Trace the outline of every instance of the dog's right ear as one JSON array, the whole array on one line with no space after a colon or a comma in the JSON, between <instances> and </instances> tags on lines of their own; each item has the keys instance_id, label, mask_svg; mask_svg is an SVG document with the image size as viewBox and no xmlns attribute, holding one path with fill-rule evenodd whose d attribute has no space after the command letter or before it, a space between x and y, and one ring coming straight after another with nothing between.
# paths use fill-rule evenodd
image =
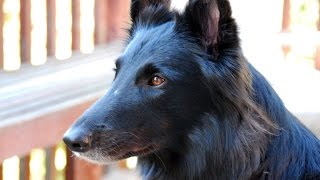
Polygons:
<instances>
[{"instance_id":1,"label":"dog's right ear","mask_svg":"<svg viewBox=\"0 0 320 180\"><path fill-rule=\"evenodd\" d=\"M169 9L171 4L171 0L132 0L131 3L131 9L130 13L132 22L135 23L137 20L140 14L146 7L151 6L163 6L168 9Z\"/></svg>"},{"instance_id":2,"label":"dog's right ear","mask_svg":"<svg viewBox=\"0 0 320 180\"><path fill-rule=\"evenodd\" d=\"M202 45L208 54L214 57L218 57L225 49L230 49L235 47L239 47L239 41L237 29L237 26L232 16L231 6L230 5L229 0L189 0L184 13L183 18L183 22L194 35L200 40Z\"/></svg>"}]
</instances>

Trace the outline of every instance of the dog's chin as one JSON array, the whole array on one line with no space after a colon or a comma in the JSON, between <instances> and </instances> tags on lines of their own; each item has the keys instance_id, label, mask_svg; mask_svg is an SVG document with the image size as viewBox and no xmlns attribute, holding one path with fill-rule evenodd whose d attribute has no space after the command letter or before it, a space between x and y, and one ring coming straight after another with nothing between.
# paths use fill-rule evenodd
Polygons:
<instances>
[{"instance_id":1,"label":"dog's chin","mask_svg":"<svg viewBox=\"0 0 320 180\"><path fill-rule=\"evenodd\" d=\"M113 151L107 152L109 151L104 151L90 150L87 152L81 153L77 152L73 152L78 158L91 162L91 163L105 165L113 163L117 161L118 161L129 158L129 157L138 156L144 156L150 154L155 151L152 147L153 146L146 146L148 147L140 148L134 148L130 150L122 151L116 151L118 152Z\"/></svg>"},{"instance_id":2,"label":"dog's chin","mask_svg":"<svg viewBox=\"0 0 320 180\"><path fill-rule=\"evenodd\" d=\"M79 158L92 163L95 164L105 165L113 163L117 161L119 160L110 156L104 155L98 154L100 153L89 152L83 153L73 152L75 156Z\"/></svg>"}]
</instances>

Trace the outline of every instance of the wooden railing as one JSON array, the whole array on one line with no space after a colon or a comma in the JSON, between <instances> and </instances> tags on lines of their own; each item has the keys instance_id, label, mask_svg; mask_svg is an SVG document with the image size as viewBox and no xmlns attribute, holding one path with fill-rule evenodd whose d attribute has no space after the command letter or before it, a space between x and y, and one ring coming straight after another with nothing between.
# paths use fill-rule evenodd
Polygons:
<instances>
[{"instance_id":1,"label":"wooden railing","mask_svg":"<svg viewBox=\"0 0 320 180\"><path fill-rule=\"evenodd\" d=\"M71 11L71 40L70 49L73 55L65 61L61 61L56 58L58 48L57 39L57 5L58 0L46 0L46 38L44 39L46 46L46 63L41 66L32 66L32 54L35 50L32 44L32 35L33 27L31 15L33 4L39 1L25 0L0 0L0 10L4 8L5 1L17 1L20 5L19 23L20 27L19 54L22 64L18 71L10 72L1 71L5 65L11 59L5 59L5 53L11 52L4 48L3 27L9 17L6 11L0 11L0 142L0 180L2 180L5 173L3 167L7 165L5 161L9 158L18 159L20 163L17 173L21 179L30 179L32 172L33 149L37 148L41 149L44 155L44 163L39 163L46 171L42 176L47 180L60 179L75 180L88 179L101 179L106 169L102 166L92 165L75 158L60 143L63 134L78 116L105 92L113 77L112 71L113 61L121 50L122 46L117 40L125 35L124 29L129 26L129 0L94 0L94 29L93 34L87 34L93 38L95 48L89 55L81 53L82 22L81 17L81 2L90 0L65 0L64 3L70 2L72 6ZM290 31L290 0L285 0L282 33L297 38L295 33ZM293 43L284 40L282 44L284 54L288 54ZM315 59L315 66L320 70L320 47ZM320 32L315 32L314 46L320 46L316 38ZM56 165L57 157L62 165ZM13 68L8 70L18 70ZM66 165L62 164L66 160Z\"/></svg>"},{"instance_id":2,"label":"wooden railing","mask_svg":"<svg viewBox=\"0 0 320 180\"><path fill-rule=\"evenodd\" d=\"M29 154L32 149L37 148L44 148L49 149L51 153L47 154L47 164L51 165L46 168L49 174L55 174L54 168L50 168L55 158L54 154L55 144L61 140L64 133L77 117L105 92L113 77L112 69L113 67L113 61L117 56L122 46L117 41L106 46L99 47L90 55L75 54L68 62L61 62L52 60L35 73L34 68L25 66L19 71L13 74L0 73L0 76L5 77L5 81L0 82L0 143L0 160L1 162L7 158L14 156L22 157L24 163L20 165L21 169L20 174L26 174L29 170ZM94 180L93 176L102 175L102 167L89 165L74 158L68 151L67 158L67 165L65 171L67 179L81 179L87 176Z\"/></svg>"},{"instance_id":3,"label":"wooden railing","mask_svg":"<svg viewBox=\"0 0 320 180\"><path fill-rule=\"evenodd\" d=\"M56 44L58 33L57 31L59 19L57 15L62 12L57 13L57 2L61 2L58 0L46 0L46 7L41 7L35 5L40 2L29 0L0 0L0 34L3 34L0 37L0 71L4 66L4 64L13 61L5 57L4 55L11 50L4 48L5 41L2 36L6 36L7 41L13 41L9 43L19 43L20 51L16 53L20 55L20 61L24 64L30 64L32 60L32 52L37 51L37 47L33 47L33 42L35 36L41 36L37 34L33 34L33 31L38 28L37 25L46 30L46 38L42 40L41 44L45 44L46 52L48 56L55 56L57 47L58 49L60 44ZM115 0L91 0L87 1L81 0L65 0L67 1L60 1L64 4L71 3L70 12L63 12L67 14L71 13L71 25L70 34L72 41L70 49L76 51L81 50L82 38L86 36L87 39L92 37L95 45L107 43L111 41L125 36L125 30L129 25L129 0L123 0L119 1ZM5 22L11 22L12 17L17 15L21 18L18 23L20 27L20 34L4 34L3 30ZM94 9L90 15L94 17L93 22L89 22L91 26L85 26L85 22L80 19L88 14L83 14L81 10L86 10L86 2L94 2ZM36 18L31 16L33 12L38 12L40 8L46 9L46 14L36 14L32 16L45 16L46 24L35 25ZM3 8L6 3L9 7L16 6L20 7L20 11L16 12L5 11L5 10L10 8ZM83 34L87 28L91 28L94 23L94 34ZM66 24L64 28L68 31L69 24ZM68 17L63 17L62 20L68 19ZM19 42L15 42L15 39L19 39ZM69 35L64 35L62 36L66 37ZM18 68L12 69L17 70ZM8 70L13 70L9 68Z\"/></svg>"},{"instance_id":4,"label":"wooden railing","mask_svg":"<svg viewBox=\"0 0 320 180\"><path fill-rule=\"evenodd\" d=\"M72 56L65 61L60 61L55 57L58 46L56 42L57 33L56 29L57 23L57 0L46 0L47 16L46 30L47 38L43 40L46 45L47 55L48 57L45 64L40 66L32 66L32 54L35 50L32 43L32 35L33 27L31 14L33 5L39 2L30 0L17 0L20 5L20 35L20 53L21 65L19 69L11 69L7 72L1 70L11 59L5 59L5 52L11 51L4 48L4 39L0 36L0 145L0 180L5 177L11 179L17 175L20 179L28 180L35 176L48 180L63 179L71 180L90 179L100 179L105 173L105 167L90 164L76 158L60 143L64 133L74 120L100 96L104 93L111 78L113 61L120 50L121 44L115 40L122 38L126 34L124 30L129 24L129 0L94 0L94 33L86 36L93 36L95 50L89 55L81 53L81 37L83 37L80 7L84 0L69 0L72 5L71 12L72 16L71 33L70 33L72 41L70 49L73 51ZM45 173L41 172L32 175L35 157L32 152L36 148L43 153L44 161L35 164L45 169ZM9 19L6 11L0 11L0 31L3 35L3 23ZM14 161L16 158L20 164L8 170L6 161ZM6 2L12 0L0 0L0 10ZM57 159L62 165L62 169L57 168ZM66 156L62 154L58 152L66 152Z\"/></svg>"}]
</instances>

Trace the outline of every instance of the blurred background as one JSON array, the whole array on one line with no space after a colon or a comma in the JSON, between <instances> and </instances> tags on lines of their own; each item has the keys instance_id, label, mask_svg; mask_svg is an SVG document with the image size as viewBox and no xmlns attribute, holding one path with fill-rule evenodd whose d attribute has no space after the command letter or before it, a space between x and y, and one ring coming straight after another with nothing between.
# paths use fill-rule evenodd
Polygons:
<instances>
[{"instance_id":1,"label":"blurred background","mask_svg":"<svg viewBox=\"0 0 320 180\"><path fill-rule=\"evenodd\" d=\"M76 118L98 98L105 93L113 78L113 67L114 61L123 48L126 31L130 26L129 11L129 0L0 0L0 180L54 180L139 179L135 170L137 159L133 158L106 166L99 166L90 164L76 158L69 152L61 141L63 134ZM239 23L243 49L246 56L269 80L283 99L288 108L319 136L320 132L320 0L231 0L235 17ZM174 9L182 10L187 0L172 0Z\"/></svg>"}]
</instances>

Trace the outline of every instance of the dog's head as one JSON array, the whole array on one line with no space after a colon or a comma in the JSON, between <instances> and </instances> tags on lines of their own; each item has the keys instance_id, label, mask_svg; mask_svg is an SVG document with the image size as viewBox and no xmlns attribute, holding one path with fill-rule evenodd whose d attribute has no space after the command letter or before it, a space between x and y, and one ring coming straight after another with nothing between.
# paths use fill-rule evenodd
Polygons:
<instances>
[{"instance_id":1,"label":"dog's head","mask_svg":"<svg viewBox=\"0 0 320 180\"><path fill-rule=\"evenodd\" d=\"M196 125L202 123L197 120L206 113L210 111L222 113L219 103L225 103L235 96L234 92L227 93L223 91L232 87L230 78L237 78L239 69L238 62L228 59L227 54L235 56L239 55L237 51L230 51L226 49L238 48L239 42L235 23L231 16L230 6L227 0L190 0L184 12L180 14L170 10L170 0L131 0L131 10L132 26L129 32L128 43L123 53L116 61L115 79L107 93L86 111L65 134L64 140L70 149L83 158L96 162L104 163L122 159L132 156L141 156L165 149L178 151L185 141L187 133Z\"/></svg>"}]
</instances>

